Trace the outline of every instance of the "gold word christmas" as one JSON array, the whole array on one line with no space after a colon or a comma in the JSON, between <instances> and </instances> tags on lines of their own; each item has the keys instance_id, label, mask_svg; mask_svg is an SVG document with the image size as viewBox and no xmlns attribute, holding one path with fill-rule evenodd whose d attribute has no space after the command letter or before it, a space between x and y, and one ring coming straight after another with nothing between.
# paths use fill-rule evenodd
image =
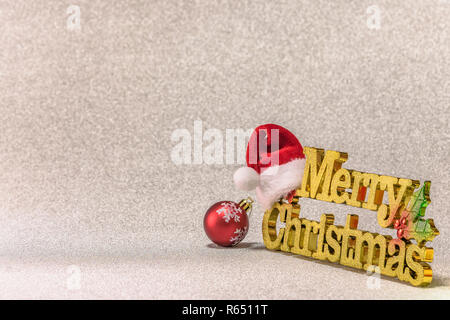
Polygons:
<instances>
[{"instance_id":1,"label":"gold word christmas","mask_svg":"<svg viewBox=\"0 0 450 320\"><path fill-rule=\"evenodd\" d=\"M354 268L367 270L373 266L378 266L381 274L397 278L417 286L428 285L432 279L432 270L429 264L433 259L434 249L426 246L426 241L432 241L439 233L432 219L424 219L426 207L430 202L429 193L431 182L425 181L421 188L419 181L356 171L342 168L342 164L348 159L348 155L341 152L305 147L306 161L301 187L297 189L294 199L289 203L278 202L265 212L263 220L263 237L265 246L269 249L282 251L337 263ZM345 226L334 225L334 216L330 214L323 214L319 222L300 217L300 205L298 200L303 197L358 207L377 212L379 226L396 230L396 240L390 236L358 230L358 215L347 215ZM278 219L286 225L277 232L276 225ZM384 192L387 192L387 204L383 204Z\"/></svg>"}]
</instances>

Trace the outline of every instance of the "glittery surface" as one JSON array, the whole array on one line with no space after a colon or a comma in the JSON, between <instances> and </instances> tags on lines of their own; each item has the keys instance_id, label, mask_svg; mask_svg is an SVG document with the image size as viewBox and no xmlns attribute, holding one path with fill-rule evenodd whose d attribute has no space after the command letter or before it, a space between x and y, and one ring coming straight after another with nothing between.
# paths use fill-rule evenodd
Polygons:
<instances>
[{"instance_id":1,"label":"glittery surface","mask_svg":"<svg viewBox=\"0 0 450 320\"><path fill-rule=\"evenodd\" d=\"M66 28L68 1L6 1L0 2L0 284L0 298L254 298L305 299L330 298L450 298L450 222L449 209L450 153L450 1L375 1L381 11L380 29L369 29L367 9L374 1L76 1L81 13L81 30L71 31ZM431 203L426 216L434 219L441 234L435 239L434 280L428 289L415 288L383 276L379 289L369 289L365 272L265 250L262 243L261 227L262 213L257 204L251 217L249 234L239 248L221 250L210 243L202 229L203 212L214 202L225 199L236 201L247 196L233 189L232 174L240 165L175 165L169 156L174 144L170 138L174 129L185 128L192 133L195 120L202 120L204 129L251 128L271 121L289 128L304 145L349 152L346 168L422 180L431 180ZM321 213L335 213L337 223L342 224L347 213L360 214L360 228L388 233L378 228L374 212L306 199L301 210L306 217L317 220ZM79 269L80 288L70 287L71 265Z\"/></svg>"}]
</instances>

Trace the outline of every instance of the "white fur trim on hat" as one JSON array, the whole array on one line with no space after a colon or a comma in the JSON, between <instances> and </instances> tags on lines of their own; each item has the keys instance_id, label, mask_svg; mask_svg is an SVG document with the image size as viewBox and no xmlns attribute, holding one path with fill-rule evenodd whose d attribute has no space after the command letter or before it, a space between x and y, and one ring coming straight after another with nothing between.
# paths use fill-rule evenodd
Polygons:
<instances>
[{"instance_id":1,"label":"white fur trim on hat","mask_svg":"<svg viewBox=\"0 0 450 320\"><path fill-rule=\"evenodd\" d=\"M259 176L259 184L256 190L257 199L264 211L271 208L272 205L282 197L286 195L291 191L300 187L302 180L304 168L306 160L305 158L293 160L285 164L277 166L272 166L265 169Z\"/></svg>"},{"instance_id":2,"label":"white fur trim on hat","mask_svg":"<svg viewBox=\"0 0 450 320\"><path fill-rule=\"evenodd\" d=\"M254 190L258 185L259 181L259 174L253 169L249 167L240 167L234 174L233 179L236 186L239 190L248 191Z\"/></svg>"}]
</instances>

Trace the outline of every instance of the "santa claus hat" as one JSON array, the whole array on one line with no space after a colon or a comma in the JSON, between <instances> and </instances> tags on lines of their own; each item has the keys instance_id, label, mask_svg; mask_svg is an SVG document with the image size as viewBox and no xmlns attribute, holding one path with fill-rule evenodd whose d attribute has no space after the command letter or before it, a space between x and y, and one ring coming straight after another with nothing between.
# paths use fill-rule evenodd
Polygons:
<instances>
[{"instance_id":1,"label":"santa claus hat","mask_svg":"<svg viewBox=\"0 0 450 320\"><path fill-rule=\"evenodd\" d=\"M251 135L248 143L246 156L247 166L237 170L234 175L234 181L237 188L241 190L248 191L252 190L256 188L256 196L258 201L265 211L269 209L276 201L290 193L301 185L305 161L305 157L302 146L294 134L279 125L271 124L265 124L256 128Z\"/></svg>"}]
</instances>

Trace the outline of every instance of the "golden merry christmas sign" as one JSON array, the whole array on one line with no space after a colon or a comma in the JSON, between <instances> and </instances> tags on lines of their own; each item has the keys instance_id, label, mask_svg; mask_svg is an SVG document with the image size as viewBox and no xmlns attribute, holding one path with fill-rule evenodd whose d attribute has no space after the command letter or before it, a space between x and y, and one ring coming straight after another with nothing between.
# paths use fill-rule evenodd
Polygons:
<instances>
[{"instance_id":1,"label":"golden merry christmas sign","mask_svg":"<svg viewBox=\"0 0 450 320\"><path fill-rule=\"evenodd\" d=\"M425 219L425 211L430 201L429 193L431 182L426 180L420 187L420 181L362 172L342 168L342 164L348 160L348 154L342 152L305 147L306 160L301 187L296 190L295 195L290 203L276 202L264 215L262 228L264 244L269 249L282 251L328 261L355 268L367 270L374 266L379 268L381 274L399 279L417 286L428 285L432 279L432 270L430 264L433 260L433 248L427 247L426 243L433 240L439 233L432 219ZM397 238L358 229L358 216L349 214L346 219L345 226L334 225L334 216L330 214L322 214L320 221L312 221L301 216L299 198L308 198L358 207L377 212L376 216L379 225L384 228L396 229ZM276 225L278 219L286 225L277 231ZM387 191L387 204L382 201Z\"/></svg>"}]
</instances>

